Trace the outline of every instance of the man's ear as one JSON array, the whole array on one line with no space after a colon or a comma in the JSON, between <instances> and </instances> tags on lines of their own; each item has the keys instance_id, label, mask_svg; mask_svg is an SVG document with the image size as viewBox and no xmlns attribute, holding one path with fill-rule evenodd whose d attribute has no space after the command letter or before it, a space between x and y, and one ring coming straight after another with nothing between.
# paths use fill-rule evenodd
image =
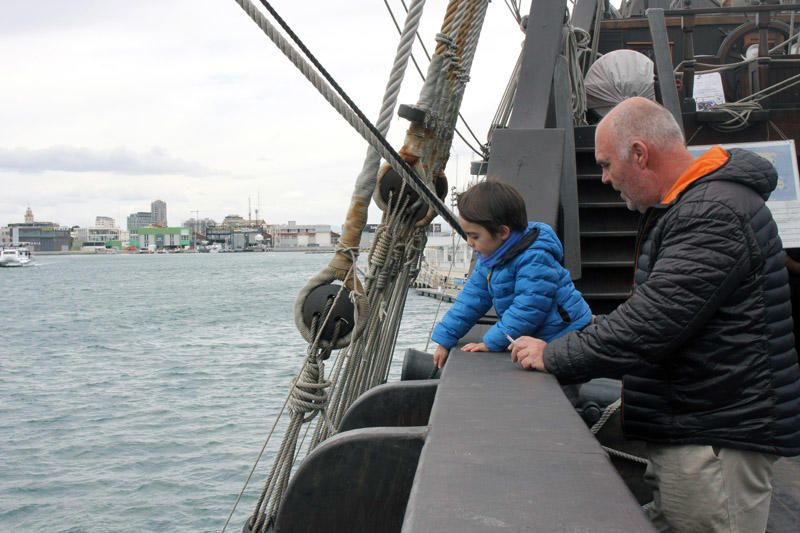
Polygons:
<instances>
[{"instance_id":1,"label":"man's ear","mask_svg":"<svg viewBox=\"0 0 800 533\"><path fill-rule=\"evenodd\" d=\"M505 240L510 236L511 232L511 230L509 226L505 225L500 225L496 234L500 239Z\"/></svg>"},{"instance_id":2,"label":"man's ear","mask_svg":"<svg viewBox=\"0 0 800 533\"><path fill-rule=\"evenodd\" d=\"M647 145L643 142L639 140L634 140L631 146L631 159L634 164L640 168L644 169L647 165L648 159L648 149Z\"/></svg>"}]
</instances>

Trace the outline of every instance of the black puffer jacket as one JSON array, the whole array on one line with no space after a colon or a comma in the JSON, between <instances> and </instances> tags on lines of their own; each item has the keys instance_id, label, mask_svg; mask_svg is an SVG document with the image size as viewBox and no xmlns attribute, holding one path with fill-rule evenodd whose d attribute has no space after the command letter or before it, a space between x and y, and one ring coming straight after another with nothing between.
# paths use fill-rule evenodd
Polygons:
<instances>
[{"instance_id":1,"label":"black puffer jacket","mask_svg":"<svg viewBox=\"0 0 800 533\"><path fill-rule=\"evenodd\" d=\"M653 207L645 214L640 231L635 287L631 297L610 314L599 318L596 324L552 342L545 348L545 368L562 380L577 381L598 377L623 378L623 424L627 436L664 443L707 444L772 453L787 456L800 454L800 370L794 346L788 278L776 225L764 201L776 186L776 170L763 159L747 151L731 150L727 164L692 183L672 204Z\"/></svg>"}]
</instances>

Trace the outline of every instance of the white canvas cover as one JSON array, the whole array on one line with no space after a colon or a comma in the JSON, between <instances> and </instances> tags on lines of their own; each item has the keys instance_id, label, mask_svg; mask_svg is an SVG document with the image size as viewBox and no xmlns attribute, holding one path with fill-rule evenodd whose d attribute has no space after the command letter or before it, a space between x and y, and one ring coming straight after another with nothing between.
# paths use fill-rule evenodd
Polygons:
<instances>
[{"instance_id":1,"label":"white canvas cover","mask_svg":"<svg viewBox=\"0 0 800 533\"><path fill-rule=\"evenodd\" d=\"M602 116L624 99L635 96L640 96L655 100L654 81L654 66L652 61L644 54L631 50L617 50L606 54L596 61L590 68L586 75L584 82L588 108L594 110Z\"/></svg>"}]
</instances>

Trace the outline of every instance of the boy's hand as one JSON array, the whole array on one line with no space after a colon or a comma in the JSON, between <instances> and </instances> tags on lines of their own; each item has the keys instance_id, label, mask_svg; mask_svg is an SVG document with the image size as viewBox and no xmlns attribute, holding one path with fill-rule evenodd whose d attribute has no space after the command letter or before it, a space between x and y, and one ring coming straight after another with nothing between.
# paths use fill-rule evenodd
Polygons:
<instances>
[{"instance_id":1,"label":"boy's hand","mask_svg":"<svg viewBox=\"0 0 800 533\"><path fill-rule=\"evenodd\" d=\"M436 367L441 369L444 365L449 354L449 350L440 346L438 346L435 351L433 357L433 363Z\"/></svg>"},{"instance_id":2,"label":"boy's hand","mask_svg":"<svg viewBox=\"0 0 800 533\"><path fill-rule=\"evenodd\" d=\"M464 345L461 349L467 352L488 352L490 351L486 345L482 342L478 343L469 343Z\"/></svg>"}]
</instances>

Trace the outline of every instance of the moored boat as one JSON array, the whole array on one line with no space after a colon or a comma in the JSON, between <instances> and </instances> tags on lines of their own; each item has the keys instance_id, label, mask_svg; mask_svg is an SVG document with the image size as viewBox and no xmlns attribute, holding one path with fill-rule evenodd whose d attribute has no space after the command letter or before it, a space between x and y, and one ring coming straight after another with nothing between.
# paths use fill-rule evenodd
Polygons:
<instances>
[{"instance_id":1,"label":"moored boat","mask_svg":"<svg viewBox=\"0 0 800 533\"><path fill-rule=\"evenodd\" d=\"M30 249L25 246L0 246L0 267L21 267L30 265L32 261Z\"/></svg>"}]
</instances>

